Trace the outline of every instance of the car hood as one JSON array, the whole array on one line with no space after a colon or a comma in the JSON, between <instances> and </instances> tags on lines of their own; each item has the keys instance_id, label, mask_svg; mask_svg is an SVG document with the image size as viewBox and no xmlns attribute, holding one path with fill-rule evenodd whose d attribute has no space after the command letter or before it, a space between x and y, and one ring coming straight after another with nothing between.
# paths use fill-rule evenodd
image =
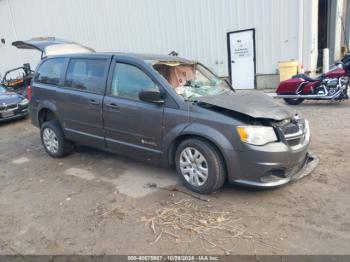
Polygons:
<instances>
[{"instance_id":1,"label":"car hood","mask_svg":"<svg viewBox=\"0 0 350 262\"><path fill-rule=\"evenodd\" d=\"M297 114L296 110L294 110L277 102L271 97L265 94L258 92L251 92L247 93L238 93L230 95L207 96L195 98L199 103L203 103L230 110L236 112L255 118L259 118L270 119L279 121L284 119L291 118Z\"/></svg>"},{"instance_id":2,"label":"car hood","mask_svg":"<svg viewBox=\"0 0 350 262\"><path fill-rule=\"evenodd\" d=\"M0 93L0 105L4 105L18 103L24 98L15 93L11 92L7 92L5 93Z\"/></svg>"}]
</instances>

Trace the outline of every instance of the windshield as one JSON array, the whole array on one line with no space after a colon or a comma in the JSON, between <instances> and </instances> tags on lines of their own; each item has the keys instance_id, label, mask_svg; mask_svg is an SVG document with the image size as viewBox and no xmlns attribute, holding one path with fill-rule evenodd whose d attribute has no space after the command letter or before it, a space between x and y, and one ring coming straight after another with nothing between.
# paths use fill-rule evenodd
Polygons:
<instances>
[{"instance_id":1,"label":"windshield","mask_svg":"<svg viewBox=\"0 0 350 262\"><path fill-rule=\"evenodd\" d=\"M0 93L4 93L8 91L2 86L0 86Z\"/></svg>"},{"instance_id":2,"label":"windshield","mask_svg":"<svg viewBox=\"0 0 350 262\"><path fill-rule=\"evenodd\" d=\"M185 100L189 100L194 101L197 97L206 96L210 96L233 93L234 92L230 86L223 80L219 78L203 66L197 63L193 64L187 64L183 63L175 64L158 63L153 66L169 83L173 88L178 95L182 96Z\"/></svg>"}]
</instances>

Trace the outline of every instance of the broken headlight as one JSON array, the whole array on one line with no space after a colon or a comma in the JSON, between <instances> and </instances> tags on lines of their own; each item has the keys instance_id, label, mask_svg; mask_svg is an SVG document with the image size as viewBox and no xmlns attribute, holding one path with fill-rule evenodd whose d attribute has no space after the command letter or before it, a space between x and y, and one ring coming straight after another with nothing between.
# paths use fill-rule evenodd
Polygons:
<instances>
[{"instance_id":1,"label":"broken headlight","mask_svg":"<svg viewBox=\"0 0 350 262\"><path fill-rule=\"evenodd\" d=\"M25 106L29 104L29 100L25 98L23 99L22 100L20 103L21 106Z\"/></svg>"},{"instance_id":2,"label":"broken headlight","mask_svg":"<svg viewBox=\"0 0 350 262\"><path fill-rule=\"evenodd\" d=\"M261 146L271 142L274 142L278 140L275 132L273 128L272 127L264 126L237 126L237 131L241 140L242 141L249 144Z\"/></svg>"}]
</instances>

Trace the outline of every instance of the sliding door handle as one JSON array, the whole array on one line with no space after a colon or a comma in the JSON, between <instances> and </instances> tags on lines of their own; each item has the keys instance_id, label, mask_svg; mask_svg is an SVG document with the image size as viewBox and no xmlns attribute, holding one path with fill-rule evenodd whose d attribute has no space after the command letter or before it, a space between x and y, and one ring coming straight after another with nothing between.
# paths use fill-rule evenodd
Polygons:
<instances>
[{"instance_id":1,"label":"sliding door handle","mask_svg":"<svg viewBox=\"0 0 350 262\"><path fill-rule=\"evenodd\" d=\"M98 105L101 104L97 101L93 99L90 99L90 104L94 105Z\"/></svg>"},{"instance_id":2,"label":"sliding door handle","mask_svg":"<svg viewBox=\"0 0 350 262\"><path fill-rule=\"evenodd\" d=\"M114 109L119 109L119 106L117 104L113 103L111 103L107 104L108 107Z\"/></svg>"}]
</instances>

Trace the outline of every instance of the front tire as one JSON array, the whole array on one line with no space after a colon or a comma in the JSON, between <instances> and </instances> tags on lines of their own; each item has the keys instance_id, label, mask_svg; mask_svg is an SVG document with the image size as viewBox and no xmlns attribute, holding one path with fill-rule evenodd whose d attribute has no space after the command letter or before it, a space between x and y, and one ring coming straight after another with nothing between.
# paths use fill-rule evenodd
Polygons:
<instances>
[{"instance_id":1,"label":"front tire","mask_svg":"<svg viewBox=\"0 0 350 262\"><path fill-rule=\"evenodd\" d=\"M45 122L41 127L41 140L45 150L49 156L56 158L60 158L65 156L70 153L72 148L72 144L68 141L65 138L62 130L57 120L50 120L52 121Z\"/></svg>"},{"instance_id":2,"label":"front tire","mask_svg":"<svg viewBox=\"0 0 350 262\"><path fill-rule=\"evenodd\" d=\"M305 99L299 98L292 99L290 98L284 98L284 100L287 104L292 105L297 105L301 104L304 100Z\"/></svg>"},{"instance_id":3,"label":"front tire","mask_svg":"<svg viewBox=\"0 0 350 262\"><path fill-rule=\"evenodd\" d=\"M226 178L226 172L224 162L218 150L210 143L204 140L198 139L188 139L182 142L181 142L176 151L175 158L176 169L186 187L197 193L208 194L218 190L223 186Z\"/></svg>"}]
</instances>

